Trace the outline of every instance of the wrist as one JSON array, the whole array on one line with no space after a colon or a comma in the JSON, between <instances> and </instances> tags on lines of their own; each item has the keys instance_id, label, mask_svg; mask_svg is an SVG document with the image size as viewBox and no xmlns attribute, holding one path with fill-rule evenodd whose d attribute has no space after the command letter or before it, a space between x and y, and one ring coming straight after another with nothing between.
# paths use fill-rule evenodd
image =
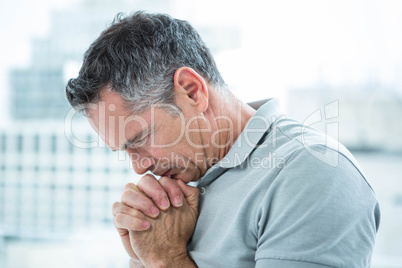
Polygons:
<instances>
[{"instance_id":1,"label":"wrist","mask_svg":"<svg viewBox=\"0 0 402 268\"><path fill-rule=\"evenodd\" d=\"M147 261L149 262L145 263L145 267L148 268L168 268L169 266L170 265L166 262L161 260L154 260L152 261Z\"/></svg>"},{"instance_id":2,"label":"wrist","mask_svg":"<svg viewBox=\"0 0 402 268\"><path fill-rule=\"evenodd\" d=\"M195 264L195 263L188 253L186 249L183 253L175 255L174 256L171 260L171 263L169 263L169 267L197 267Z\"/></svg>"},{"instance_id":3,"label":"wrist","mask_svg":"<svg viewBox=\"0 0 402 268\"><path fill-rule=\"evenodd\" d=\"M171 268L179 267L177 268L186 267L197 267L195 263L192 259L188 254L187 251L177 254L162 254L155 258L151 258L147 261L144 262L146 268L166 268L168 267Z\"/></svg>"}]
</instances>

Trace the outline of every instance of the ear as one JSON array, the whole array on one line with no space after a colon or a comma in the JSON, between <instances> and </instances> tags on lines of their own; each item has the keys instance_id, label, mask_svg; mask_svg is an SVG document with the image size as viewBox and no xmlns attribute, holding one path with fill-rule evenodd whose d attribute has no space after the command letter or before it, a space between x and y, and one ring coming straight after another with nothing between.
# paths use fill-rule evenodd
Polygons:
<instances>
[{"instance_id":1,"label":"ear","mask_svg":"<svg viewBox=\"0 0 402 268\"><path fill-rule=\"evenodd\" d=\"M205 112L208 106L208 88L205 79L192 69L188 67L182 67L175 71L174 80L174 87L176 95L182 97L192 105L197 107L200 112Z\"/></svg>"}]
</instances>

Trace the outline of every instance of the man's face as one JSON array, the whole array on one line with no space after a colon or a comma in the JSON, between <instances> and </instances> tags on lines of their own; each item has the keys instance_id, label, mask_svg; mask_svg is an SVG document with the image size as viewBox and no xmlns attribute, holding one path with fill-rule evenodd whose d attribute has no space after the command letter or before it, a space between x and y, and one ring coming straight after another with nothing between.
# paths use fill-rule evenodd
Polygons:
<instances>
[{"instance_id":1,"label":"man's face","mask_svg":"<svg viewBox=\"0 0 402 268\"><path fill-rule=\"evenodd\" d=\"M125 150L128 154L132 162L132 165L136 173L142 174L150 170L154 175L167 176L184 181L186 183L197 180L205 173L207 169L205 161L206 157L205 153L205 149L202 145L202 140L196 118L197 116L187 109L183 109L183 116L174 116L160 108L152 108L138 115L131 115L130 112L124 109L124 100L115 92L108 90L104 90L99 101L93 109L89 109L89 114L88 121L105 143L109 147L113 150Z\"/></svg>"}]
</instances>

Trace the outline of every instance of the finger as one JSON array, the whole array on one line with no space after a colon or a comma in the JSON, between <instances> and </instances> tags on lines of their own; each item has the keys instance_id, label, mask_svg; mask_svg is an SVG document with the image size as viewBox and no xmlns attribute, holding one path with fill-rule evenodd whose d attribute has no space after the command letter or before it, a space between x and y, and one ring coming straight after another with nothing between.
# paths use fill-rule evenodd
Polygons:
<instances>
[{"instance_id":1,"label":"finger","mask_svg":"<svg viewBox=\"0 0 402 268\"><path fill-rule=\"evenodd\" d=\"M119 228L116 227L116 231L117 230L119 234L122 238L128 235L129 233L129 231L127 229Z\"/></svg>"},{"instance_id":2,"label":"finger","mask_svg":"<svg viewBox=\"0 0 402 268\"><path fill-rule=\"evenodd\" d=\"M156 218L159 214L159 209L154 205L153 201L142 192L141 191L138 186L133 183L127 183L124 188L124 190L122 200L124 199L124 203L128 204L127 205L132 207L143 212L143 213L149 217ZM136 193L134 193L130 191L134 191ZM125 192L128 190L130 192Z\"/></svg>"},{"instance_id":3,"label":"finger","mask_svg":"<svg viewBox=\"0 0 402 268\"><path fill-rule=\"evenodd\" d=\"M179 187L180 187L185 198L190 207L191 207L197 211L198 211L199 193L199 192L198 188L190 186L186 184L182 181L181 180L177 180L177 183Z\"/></svg>"},{"instance_id":4,"label":"finger","mask_svg":"<svg viewBox=\"0 0 402 268\"><path fill-rule=\"evenodd\" d=\"M140 217L136 217L129 215L119 213L115 216L114 220L114 224L116 228L121 229L125 229L130 231L132 230L139 231L143 231L147 230L150 226L150 223L144 219Z\"/></svg>"},{"instance_id":5,"label":"finger","mask_svg":"<svg viewBox=\"0 0 402 268\"><path fill-rule=\"evenodd\" d=\"M122 203L126 205L126 207L119 205L115 208L116 210L116 214L118 213L117 210L120 209L123 211L119 211L126 214L130 214L130 207L135 210L139 210L140 211L146 215L153 218L157 217L159 214L159 210L154 204L152 200L144 195L144 193L138 191L140 190L138 188L137 191L129 189L130 190L125 190L122 195L122 200L121 198Z\"/></svg>"},{"instance_id":6,"label":"finger","mask_svg":"<svg viewBox=\"0 0 402 268\"><path fill-rule=\"evenodd\" d=\"M124 188L123 191L128 190L135 190L139 188L135 185L136 184L129 182L131 183L127 183Z\"/></svg>"},{"instance_id":7,"label":"finger","mask_svg":"<svg viewBox=\"0 0 402 268\"><path fill-rule=\"evenodd\" d=\"M119 202L115 202L112 207L112 212L113 216L115 216L119 213L127 214L132 216L136 216L139 210L140 211L143 213L143 210L145 209L136 208L132 207L135 205L131 206L130 206L125 203ZM153 208L152 207L148 210L150 210L153 218L157 217L159 213L159 210L153 205L152 204ZM148 215L146 216L150 217L152 216Z\"/></svg>"},{"instance_id":8,"label":"finger","mask_svg":"<svg viewBox=\"0 0 402 268\"><path fill-rule=\"evenodd\" d=\"M131 215L131 213L133 210L133 214L135 210L132 208L121 202L115 202L112 206L112 212L113 216L115 216L119 213L127 214ZM135 215L132 215L133 216Z\"/></svg>"},{"instance_id":9,"label":"finger","mask_svg":"<svg viewBox=\"0 0 402 268\"><path fill-rule=\"evenodd\" d=\"M165 210L169 208L170 204L167 193L165 191L158 181L157 181L155 177L150 174L147 174L141 178L137 185L139 189L154 201L155 205L157 205L160 209Z\"/></svg>"},{"instance_id":10,"label":"finger","mask_svg":"<svg viewBox=\"0 0 402 268\"><path fill-rule=\"evenodd\" d=\"M130 257L131 259L139 261L137 256L133 250L131 246L129 235L129 233L126 229L125 232L123 235L119 233L121 237L121 239L123 246ZM116 229L119 230L124 230L122 229Z\"/></svg>"},{"instance_id":11,"label":"finger","mask_svg":"<svg viewBox=\"0 0 402 268\"><path fill-rule=\"evenodd\" d=\"M181 188L179 186L175 180L168 177L162 177L158 180L160 184L168 195L171 202L175 207L181 207L183 204L183 196Z\"/></svg>"}]
</instances>

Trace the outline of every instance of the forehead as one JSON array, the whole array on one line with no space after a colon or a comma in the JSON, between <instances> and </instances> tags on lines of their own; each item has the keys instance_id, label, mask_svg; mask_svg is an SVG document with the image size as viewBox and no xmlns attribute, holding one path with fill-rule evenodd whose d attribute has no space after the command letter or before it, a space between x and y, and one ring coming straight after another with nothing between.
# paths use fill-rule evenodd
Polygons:
<instances>
[{"instance_id":1,"label":"forehead","mask_svg":"<svg viewBox=\"0 0 402 268\"><path fill-rule=\"evenodd\" d=\"M119 94L110 90L106 89L101 92L99 100L96 104L90 105L88 112L88 120L91 126L98 134L106 144L108 146L113 149L118 149L122 147L125 142L133 136L150 127L150 116L148 111L135 115L125 109L125 102Z\"/></svg>"},{"instance_id":2,"label":"forehead","mask_svg":"<svg viewBox=\"0 0 402 268\"><path fill-rule=\"evenodd\" d=\"M95 122L95 125L100 125L104 121L110 119L110 117L128 116L127 112L124 108L124 101L121 96L117 93L110 90L106 89L101 91L98 102L94 104L90 104L87 111L88 115L88 120L89 118L91 125Z\"/></svg>"}]
</instances>

